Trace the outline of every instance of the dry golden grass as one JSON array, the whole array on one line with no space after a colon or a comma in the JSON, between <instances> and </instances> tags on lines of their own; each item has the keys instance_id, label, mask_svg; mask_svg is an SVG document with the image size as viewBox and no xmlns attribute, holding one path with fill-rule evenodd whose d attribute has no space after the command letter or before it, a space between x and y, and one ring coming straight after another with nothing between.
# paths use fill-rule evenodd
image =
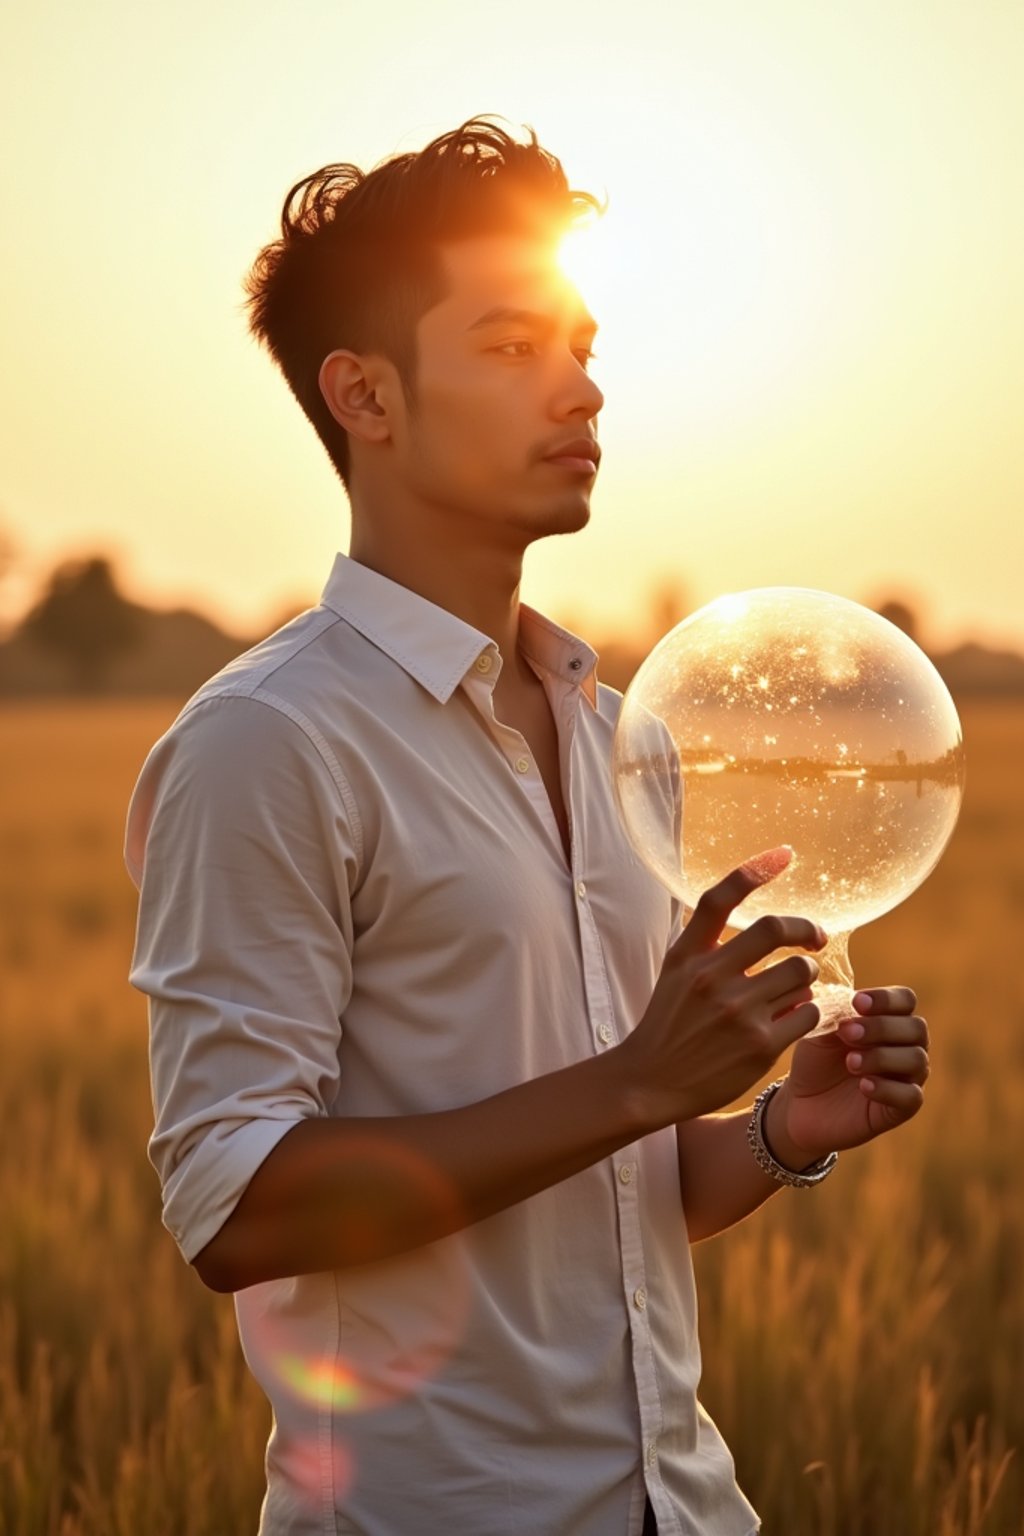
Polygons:
<instances>
[{"instance_id":1,"label":"dry golden grass","mask_svg":"<svg viewBox=\"0 0 1024 1536\"><path fill-rule=\"evenodd\" d=\"M820 1192L785 1192L745 1225L697 1250L705 1361L704 1399L735 1450L741 1479L773 1536L1014 1536L1024 1534L1024 1202L1024 1016L1017 945L1024 902L1024 825L1019 814L1024 707L977 705L965 711L970 780L962 824L939 872L904 908L857 938L853 955L861 983L915 983L933 1027L934 1069L925 1111L908 1128L844 1160ZM230 1302L205 1292L160 1226L156 1183L143 1152L150 1125L144 1002L126 987L135 898L119 861L126 796L145 750L175 712L168 704L8 708L0 714L0 1099L5 1149L0 1178L0 1536L252 1536L261 1492L268 1410L241 1362Z\"/></svg>"}]
</instances>

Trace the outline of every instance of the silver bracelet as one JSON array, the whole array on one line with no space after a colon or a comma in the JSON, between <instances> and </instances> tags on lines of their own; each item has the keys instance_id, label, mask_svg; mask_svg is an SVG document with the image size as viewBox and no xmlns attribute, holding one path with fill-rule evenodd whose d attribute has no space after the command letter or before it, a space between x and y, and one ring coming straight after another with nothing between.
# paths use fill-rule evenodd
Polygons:
<instances>
[{"instance_id":1,"label":"silver bracelet","mask_svg":"<svg viewBox=\"0 0 1024 1536\"><path fill-rule=\"evenodd\" d=\"M755 1100L751 1116L747 1126L747 1139L755 1160L760 1168L781 1184L792 1187L810 1187L821 1183L835 1167L838 1160L838 1152L832 1151L801 1172L794 1172L778 1162L768 1148L763 1131L763 1118L769 1101L786 1079L778 1079L763 1090Z\"/></svg>"}]
</instances>

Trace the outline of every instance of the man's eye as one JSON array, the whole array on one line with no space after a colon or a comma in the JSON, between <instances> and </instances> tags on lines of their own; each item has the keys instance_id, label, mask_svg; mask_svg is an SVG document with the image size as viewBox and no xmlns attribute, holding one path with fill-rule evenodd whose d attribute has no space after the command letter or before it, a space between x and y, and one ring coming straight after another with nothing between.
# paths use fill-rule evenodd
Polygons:
<instances>
[{"instance_id":1,"label":"man's eye","mask_svg":"<svg viewBox=\"0 0 1024 1536\"><path fill-rule=\"evenodd\" d=\"M513 357L522 358L535 354L537 350L535 344L529 341L521 340L504 343L494 349L504 355ZM596 360L598 354L586 347L574 349L574 355L585 369L590 363Z\"/></svg>"}]
</instances>

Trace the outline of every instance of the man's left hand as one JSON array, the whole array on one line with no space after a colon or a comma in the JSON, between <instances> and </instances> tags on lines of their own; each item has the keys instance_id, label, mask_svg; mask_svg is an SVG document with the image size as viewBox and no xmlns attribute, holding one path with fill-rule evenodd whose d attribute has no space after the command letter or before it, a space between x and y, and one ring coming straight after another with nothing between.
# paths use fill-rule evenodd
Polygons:
<instances>
[{"instance_id":1,"label":"man's left hand","mask_svg":"<svg viewBox=\"0 0 1024 1536\"><path fill-rule=\"evenodd\" d=\"M861 990L854 998L855 1016L842 1021L836 1031L799 1040L795 1048L789 1075L768 1106L765 1128L768 1143L779 1161L793 1168L805 1166L830 1152L858 1146L912 1118L923 1105L923 1086L929 1073L928 1030L925 1020L915 1014L916 994L907 987Z\"/></svg>"}]
</instances>

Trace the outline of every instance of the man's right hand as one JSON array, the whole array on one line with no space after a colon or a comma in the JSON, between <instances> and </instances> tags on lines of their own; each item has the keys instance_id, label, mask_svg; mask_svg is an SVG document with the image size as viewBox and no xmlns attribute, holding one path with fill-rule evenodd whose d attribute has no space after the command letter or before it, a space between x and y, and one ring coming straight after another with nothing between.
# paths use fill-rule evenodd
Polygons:
<instances>
[{"instance_id":1,"label":"man's right hand","mask_svg":"<svg viewBox=\"0 0 1024 1536\"><path fill-rule=\"evenodd\" d=\"M808 955L794 955L749 975L777 949L822 950L828 939L811 920L790 916L764 916L725 943L720 940L734 909L754 891L781 872L789 862L789 851L781 849L761 855L736 869L701 897L680 939L670 948L646 1012L617 1051L635 1092L640 1118L654 1127L718 1111L741 1095L766 1073L783 1051L817 1024L820 1016L810 989L819 972L817 962Z\"/></svg>"},{"instance_id":2,"label":"man's right hand","mask_svg":"<svg viewBox=\"0 0 1024 1536\"><path fill-rule=\"evenodd\" d=\"M736 871L702 898L682 937L669 953L643 1018L622 1044L483 1099L438 1112L368 1118L310 1117L284 1135L257 1169L233 1211L193 1263L206 1284L219 1291L236 1290L267 1280L376 1262L444 1237L570 1177L652 1130L719 1109L758 1079L786 1045L811 1029L819 1016L807 988L817 972L816 962L798 954L752 977L745 973L781 946L821 949L825 938L813 924L797 918L764 918L725 945L718 942L733 908L788 863L785 850L762 856Z\"/></svg>"}]
</instances>

